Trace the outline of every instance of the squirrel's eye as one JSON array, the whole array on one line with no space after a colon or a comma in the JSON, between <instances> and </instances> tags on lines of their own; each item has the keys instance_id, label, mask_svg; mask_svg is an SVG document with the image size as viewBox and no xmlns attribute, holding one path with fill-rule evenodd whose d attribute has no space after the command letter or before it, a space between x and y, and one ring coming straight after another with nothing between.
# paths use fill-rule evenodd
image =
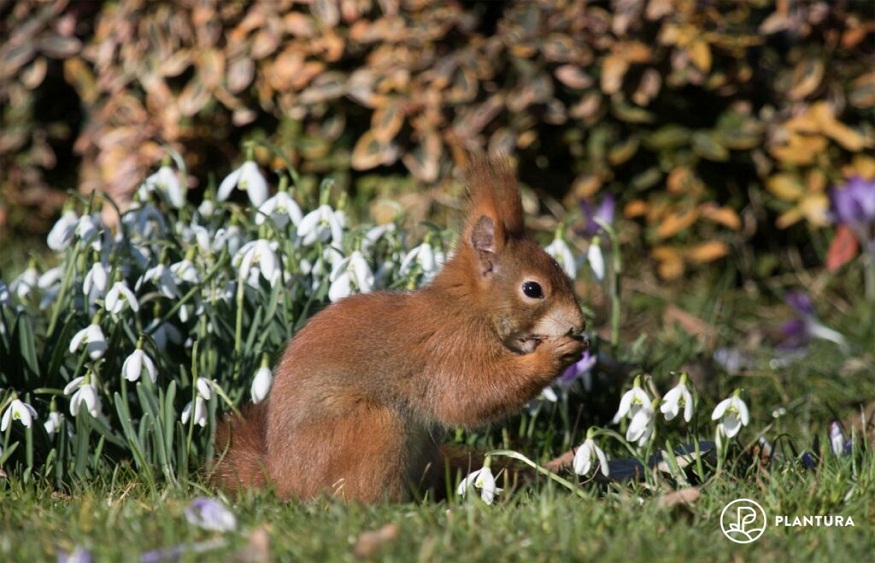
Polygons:
<instances>
[{"instance_id":1,"label":"squirrel's eye","mask_svg":"<svg viewBox=\"0 0 875 563\"><path fill-rule=\"evenodd\" d=\"M528 281L523 283L522 288L523 292L527 297L536 299L544 296L542 288L537 282Z\"/></svg>"}]
</instances>

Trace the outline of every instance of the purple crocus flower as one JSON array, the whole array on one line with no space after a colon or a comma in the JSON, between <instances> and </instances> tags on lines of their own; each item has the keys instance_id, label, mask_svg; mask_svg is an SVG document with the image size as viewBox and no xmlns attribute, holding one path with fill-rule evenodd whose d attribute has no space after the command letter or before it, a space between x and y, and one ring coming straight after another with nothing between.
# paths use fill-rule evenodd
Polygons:
<instances>
[{"instance_id":1,"label":"purple crocus flower","mask_svg":"<svg viewBox=\"0 0 875 563\"><path fill-rule=\"evenodd\" d=\"M575 230L578 235L587 238L592 238L604 230L595 219L607 224L613 224L616 204L614 195L608 194L602 199L600 204L596 207L589 201L581 199L579 205L584 217L585 222L584 226Z\"/></svg>"},{"instance_id":2,"label":"purple crocus flower","mask_svg":"<svg viewBox=\"0 0 875 563\"><path fill-rule=\"evenodd\" d=\"M859 176L854 176L841 188L837 187L832 190L831 196L834 212L834 218L838 222L847 224L856 231L857 227L867 227L875 222L875 180L866 180Z\"/></svg>"},{"instance_id":3,"label":"purple crocus flower","mask_svg":"<svg viewBox=\"0 0 875 563\"><path fill-rule=\"evenodd\" d=\"M583 381L584 387L587 391L591 390L592 384L592 371L598 360L597 355L592 353L590 349L586 349L583 354L580 360L568 367L558 379L559 386L568 388L574 381L579 380Z\"/></svg>"},{"instance_id":4,"label":"purple crocus flower","mask_svg":"<svg viewBox=\"0 0 875 563\"><path fill-rule=\"evenodd\" d=\"M788 293L785 298L786 302L796 311L797 317L786 322L781 328L782 341L778 348L784 351L795 351L805 348L813 337L831 341L839 345L843 350L847 350L847 342L842 334L822 324L816 316L811 298L806 293L799 291Z\"/></svg>"},{"instance_id":5,"label":"purple crocus flower","mask_svg":"<svg viewBox=\"0 0 875 563\"><path fill-rule=\"evenodd\" d=\"M863 251L867 256L868 267L864 270L865 294L870 301L875 299L875 179L867 180L859 176L854 176L842 187L834 187L831 193L833 208L832 216L836 222L846 225L858 240Z\"/></svg>"}]
</instances>

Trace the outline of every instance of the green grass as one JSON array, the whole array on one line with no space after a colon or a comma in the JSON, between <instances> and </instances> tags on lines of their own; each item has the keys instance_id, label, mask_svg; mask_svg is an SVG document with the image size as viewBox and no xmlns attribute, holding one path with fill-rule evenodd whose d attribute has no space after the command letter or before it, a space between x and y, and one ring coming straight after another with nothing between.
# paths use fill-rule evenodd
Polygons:
<instances>
[{"instance_id":1,"label":"green grass","mask_svg":"<svg viewBox=\"0 0 875 563\"><path fill-rule=\"evenodd\" d=\"M501 495L498 503L488 507L477 499L395 505L363 506L327 499L305 503L281 501L265 492L225 500L238 519L237 530L223 534L202 530L188 523L182 511L195 496L219 494L198 480L153 491L127 467L61 493L41 482L24 483L14 475L0 482L0 561L53 561L59 552L82 546L90 550L95 561L137 560L141 554L158 549L182 548L181 561L268 559L287 561L354 561L362 557L387 561L582 561L590 560L723 561L748 560L862 561L870 557L875 537L875 455L871 419L866 433L860 433L862 418L875 412L875 359L871 350L873 306L863 303L840 313L825 311L825 321L850 339L852 353L847 357L829 342L814 342L807 360L776 370L758 366L734 378L718 372L715 393L700 388L702 417L708 418L714 402L743 386L753 421L740 433L739 447L753 445L761 433L776 447L770 464L735 449L722 472L711 471L699 487L701 496L691 503L664 507L662 499L679 485L669 477L651 476L645 482L604 485L583 483L584 498L541 478L527 488ZM662 367L682 362L696 370L701 346L695 338L664 327L639 346L638 362L649 368L663 393L674 383ZM725 504L740 497L758 501L768 514L769 526L761 539L749 545L733 544L720 533L720 515ZM724 297L724 309L740 312L720 326L728 340L764 318L780 319L785 311L777 305L768 311L740 297L736 300ZM774 527L777 516L836 515L853 518L854 527ZM854 454L838 458L828 452L826 427L833 417L842 420L855 439ZM691 312L702 313L714 301L697 293L677 302ZM803 451L814 449L816 440L824 453L816 469L805 468L798 460ZM367 548L356 547L363 534L383 529L390 535ZM537 439L520 445L523 452L537 457ZM623 456L623 450L608 440L609 455ZM640 319L656 313L645 308L635 313ZM746 349L754 355L766 352L754 347Z\"/></svg>"},{"instance_id":2,"label":"green grass","mask_svg":"<svg viewBox=\"0 0 875 563\"><path fill-rule=\"evenodd\" d=\"M227 544L209 552L210 560L232 560L241 552L258 552L249 546L252 530L266 530L271 560L351 561L359 535L395 523L398 534L373 549L373 555L387 561L593 560L731 560L738 557L777 560L863 560L871 551L875 518L875 468L871 462L856 479L857 491L845 501L851 468L837 465L820 474L803 471L781 471L746 482L716 478L702 487L702 497L690 507L663 508L647 494L641 497L625 487L589 491L586 498L578 498L552 486L541 487L490 507L479 502L366 507L331 501L286 504L266 495L250 495L230 505L238 518L238 532L221 534L199 530L187 523L182 512L190 497L198 492L194 487L151 496L141 484L96 485L79 490L72 496L53 495L47 488L7 486L2 502L0 554L6 561L36 561L53 559L57 550L81 545L91 549L95 560L134 560L139 553L180 544L187 546L219 537ZM840 514L854 518L855 528L771 528L753 545L735 545L723 537L718 524L724 504L740 496L758 500L769 514ZM201 560L201 555L187 553L182 560Z\"/></svg>"}]
</instances>

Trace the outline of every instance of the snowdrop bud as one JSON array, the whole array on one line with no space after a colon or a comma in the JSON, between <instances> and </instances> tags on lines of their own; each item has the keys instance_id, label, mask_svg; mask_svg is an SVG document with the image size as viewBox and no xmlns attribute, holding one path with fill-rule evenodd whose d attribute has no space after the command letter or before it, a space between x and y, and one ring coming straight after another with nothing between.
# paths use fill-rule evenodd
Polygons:
<instances>
[{"instance_id":1,"label":"snowdrop bud","mask_svg":"<svg viewBox=\"0 0 875 563\"><path fill-rule=\"evenodd\" d=\"M576 278L577 270L577 265L573 253L565 240L557 236L544 250L556 260L565 272L572 280Z\"/></svg>"},{"instance_id":2,"label":"snowdrop bud","mask_svg":"<svg viewBox=\"0 0 875 563\"><path fill-rule=\"evenodd\" d=\"M605 271L605 266L603 254L601 249L599 237L595 237L590 244L587 253L587 260L594 275L597 281L601 281L604 279Z\"/></svg>"},{"instance_id":3,"label":"snowdrop bud","mask_svg":"<svg viewBox=\"0 0 875 563\"><path fill-rule=\"evenodd\" d=\"M266 398L272 385L273 377L271 369L267 365L263 365L256 371L251 388L251 398L253 403L258 403Z\"/></svg>"},{"instance_id":4,"label":"snowdrop bud","mask_svg":"<svg viewBox=\"0 0 875 563\"><path fill-rule=\"evenodd\" d=\"M71 210L66 210L50 231L47 238L47 244L50 249L54 251L59 252L68 248L74 237L79 220L78 214Z\"/></svg>"}]
</instances>

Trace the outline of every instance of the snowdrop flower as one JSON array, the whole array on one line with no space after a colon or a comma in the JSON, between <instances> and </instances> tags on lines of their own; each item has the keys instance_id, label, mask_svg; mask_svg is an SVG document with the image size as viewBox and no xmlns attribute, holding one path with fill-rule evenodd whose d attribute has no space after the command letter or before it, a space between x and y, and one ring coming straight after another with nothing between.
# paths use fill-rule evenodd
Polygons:
<instances>
[{"instance_id":1,"label":"snowdrop flower","mask_svg":"<svg viewBox=\"0 0 875 563\"><path fill-rule=\"evenodd\" d=\"M67 384L63 390L64 395L72 395L70 399L70 414L75 417L80 413L83 405L93 418L99 417L102 410L102 404L98 394L96 386L85 378L83 375L74 379Z\"/></svg>"},{"instance_id":2,"label":"snowdrop flower","mask_svg":"<svg viewBox=\"0 0 875 563\"><path fill-rule=\"evenodd\" d=\"M83 281L83 291L88 300L89 306L93 307L96 301L101 298L106 294L109 278L109 266L101 262L95 262L86 274Z\"/></svg>"},{"instance_id":3,"label":"snowdrop flower","mask_svg":"<svg viewBox=\"0 0 875 563\"><path fill-rule=\"evenodd\" d=\"M270 219L278 229L284 229L290 222L296 226L302 221L302 211L298 205L287 192L280 191L261 205L255 218L255 223L259 225L263 224L266 219Z\"/></svg>"},{"instance_id":4,"label":"snowdrop flower","mask_svg":"<svg viewBox=\"0 0 875 563\"><path fill-rule=\"evenodd\" d=\"M619 408L612 421L615 424L628 415L631 419L645 405L650 405L651 399L647 394L640 386L640 376L636 376L632 388L621 397Z\"/></svg>"},{"instance_id":5,"label":"snowdrop flower","mask_svg":"<svg viewBox=\"0 0 875 563\"><path fill-rule=\"evenodd\" d=\"M481 491L481 498L487 504L492 504L496 495L503 490L496 486L496 482L489 466L485 465L484 467L471 473L462 480L458 487L457 492L460 496L465 496L468 490L472 485Z\"/></svg>"},{"instance_id":6,"label":"snowdrop flower","mask_svg":"<svg viewBox=\"0 0 875 563\"><path fill-rule=\"evenodd\" d=\"M32 426L32 421L38 417L34 408L30 405L21 401L16 397L7 407L2 417L2 422L0 422L0 431L5 431L12 420L19 420L23 426L28 428Z\"/></svg>"},{"instance_id":7,"label":"snowdrop flower","mask_svg":"<svg viewBox=\"0 0 875 563\"><path fill-rule=\"evenodd\" d=\"M253 403L258 403L266 398L272 385L273 377L272 371L264 359L260 368L256 372L251 387L251 398Z\"/></svg>"},{"instance_id":8,"label":"snowdrop flower","mask_svg":"<svg viewBox=\"0 0 875 563\"><path fill-rule=\"evenodd\" d=\"M189 402L185 407L181 415L181 420L183 424L188 423L189 419L193 419L194 423L202 427L205 427L207 422L207 415L206 404L203 398L198 395L193 402Z\"/></svg>"},{"instance_id":9,"label":"snowdrop flower","mask_svg":"<svg viewBox=\"0 0 875 563\"><path fill-rule=\"evenodd\" d=\"M103 331L95 318L89 326L76 333L71 340L69 347L70 354L73 354L84 344L89 355L92 360L97 360L103 356L107 348L107 343Z\"/></svg>"},{"instance_id":10,"label":"snowdrop flower","mask_svg":"<svg viewBox=\"0 0 875 563\"><path fill-rule=\"evenodd\" d=\"M61 278L63 274L63 270L61 266L57 266L48 270L41 275L38 280L37 285L41 292L41 297L39 305L40 309L44 309L51 305L55 300L60 292Z\"/></svg>"},{"instance_id":11,"label":"snowdrop flower","mask_svg":"<svg viewBox=\"0 0 875 563\"><path fill-rule=\"evenodd\" d=\"M236 255L240 248L244 243L244 233L238 225L233 224L225 228L221 228L216 231L213 239L212 250L217 253L227 248L229 255Z\"/></svg>"},{"instance_id":12,"label":"snowdrop flower","mask_svg":"<svg viewBox=\"0 0 875 563\"><path fill-rule=\"evenodd\" d=\"M37 287L39 279L39 274L35 266L31 263L19 276L10 283L9 290L18 297L19 300L26 299L34 287Z\"/></svg>"},{"instance_id":13,"label":"snowdrop flower","mask_svg":"<svg viewBox=\"0 0 875 563\"><path fill-rule=\"evenodd\" d=\"M172 273L167 267L162 264L158 265L148 269L144 273L137 281L135 285L135 291L139 291L143 283L149 282L153 283L158 291L163 295L171 299L176 299L181 295Z\"/></svg>"},{"instance_id":14,"label":"snowdrop flower","mask_svg":"<svg viewBox=\"0 0 875 563\"><path fill-rule=\"evenodd\" d=\"M122 217L122 221L127 228L132 238L139 240L151 242L162 234L167 231L167 225L164 216L154 205L150 204L143 205L135 202L130 210Z\"/></svg>"},{"instance_id":15,"label":"snowdrop flower","mask_svg":"<svg viewBox=\"0 0 875 563\"><path fill-rule=\"evenodd\" d=\"M544 250L558 262L561 267L572 280L576 278L577 272L577 265L573 254L567 242L562 238L559 232L556 237Z\"/></svg>"},{"instance_id":16,"label":"snowdrop flower","mask_svg":"<svg viewBox=\"0 0 875 563\"><path fill-rule=\"evenodd\" d=\"M217 201L226 201L235 187L241 190L246 191L252 204L259 207L268 199L268 188L267 183L260 171L257 164L252 160L248 160L242 165L225 177L219 186L217 194Z\"/></svg>"},{"instance_id":17,"label":"snowdrop flower","mask_svg":"<svg viewBox=\"0 0 875 563\"><path fill-rule=\"evenodd\" d=\"M130 290L125 282L121 281L116 281L105 297L105 308L111 313L118 314L124 309L126 304L136 313L139 309L139 303L134 293Z\"/></svg>"},{"instance_id":18,"label":"snowdrop flower","mask_svg":"<svg viewBox=\"0 0 875 563\"><path fill-rule=\"evenodd\" d=\"M626 433L626 439L630 442L637 442L639 447L645 446L653 435L655 423L655 408L657 401L655 398L654 401L644 404L635 414L632 418Z\"/></svg>"},{"instance_id":19,"label":"snowdrop flower","mask_svg":"<svg viewBox=\"0 0 875 563\"><path fill-rule=\"evenodd\" d=\"M361 293L368 293L373 289L374 281L374 275L369 265L360 251L356 250L348 257L335 264L329 278L331 284L328 295L331 301L335 302L348 296L355 290Z\"/></svg>"},{"instance_id":20,"label":"snowdrop flower","mask_svg":"<svg viewBox=\"0 0 875 563\"><path fill-rule=\"evenodd\" d=\"M422 274L425 282L431 281L439 271L444 261L444 253L436 252L428 240L427 240L411 250L405 255L400 264L399 271L400 276L404 276L418 269Z\"/></svg>"},{"instance_id":21,"label":"snowdrop flower","mask_svg":"<svg viewBox=\"0 0 875 563\"><path fill-rule=\"evenodd\" d=\"M153 383L157 381L157 371L153 361L145 352L142 348L142 339L138 344L138 348L123 361L122 372L123 376L129 381L133 382L138 380L144 371L147 374Z\"/></svg>"},{"instance_id":22,"label":"snowdrop flower","mask_svg":"<svg viewBox=\"0 0 875 563\"><path fill-rule=\"evenodd\" d=\"M7 285L0 279L0 306L7 306L11 300L11 296L10 291Z\"/></svg>"},{"instance_id":23,"label":"snowdrop flower","mask_svg":"<svg viewBox=\"0 0 875 563\"><path fill-rule=\"evenodd\" d=\"M233 263L238 265L238 279L246 281L251 287L258 288L259 283L258 279L259 275L268 281L273 288L281 278L281 270L276 252L278 246L276 242L263 239L259 239L245 244L236 254Z\"/></svg>"},{"instance_id":24,"label":"snowdrop flower","mask_svg":"<svg viewBox=\"0 0 875 563\"><path fill-rule=\"evenodd\" d=\"M170 266L170 271L175 277L176 281L179 281L196 284L200 281L200 276L196 266L193 262L193 252L191 257L187 257L180 261L175 263Z\"/></svg>"},{"instance_id":25,"label":"snowdrop flower","mask_svg":"<svg viewBox=\"0 0 875 563\"><path fill-rule=\"evenodd\" d=\"M589 429L585 442L576 451L572 463L574 471L579 475L585 475L589 473L593 466L593 461L598 460L601 471L605 477L609 477L609 468L606 456L602 449L596 444L592 437L593 429Z\"/></svg>"},{"instance_id":26,"label":"snowdrop flower","mask_svg":"<svg viewBox=\"0 0 875 563\"><path fill-rule=\"evenodd\" d=\"M587 261L597 281L601 282L604 278L605 272L605 262L600 243L600 239L597 235L590 243L587 253Z\"/></svg>"},{"instance_id":27,"label":"snowdrop flower","mask_svg":"<svg viewBox=\"0 0 875 563\"><path fill-rule=\"evenodd\" d=\"M170 204L175 208L179 209L183 207L185 203L185 194L181 183L175 170L166 163L160 167L158 171L147 177L139 189L138 194L143 201L147 198L149 193L157 191L165 194Z\"/></svg>"},{"instance_id":28,"label":"snowdrop flower","mask_svg":"<svg viewBox=\"0 0 875 563\"><path fill-rule=\"evenodd\" d=\"M208 255L212 250L213 235L204 227L196 224L192 224L185 229L184 237L187 242L195 241L203 255Z\"/></svg>"},{"instance_id":29,"label":"snowdrop flower","mask_svg":"<svg viewBox=\"0 0 875 563\"><path fill-rule=\"evenodd\" d=\"M187 520L192 524L208 530L223 532L231 531L236 529L236 519L234 515L224 504L217 500L206 497L197 497L186 507L184 512Z\"/></svg>"},{"instance_id":30,"label":"snowdrop flower","mask_svg":"<svg viewBox=\"0 0 875 563\"><path fill-rule=\"evenodd\" d=\"M318 241L324 243L330 242L335 246L340 247L342 243L343 231L345 224L345 216L340 212L334 211L330 206L323 204L303 217L298 225L297 234L302 239L301 243L305 246L311 246Z\"/></svg>"},{"instance_id":31,"label":"snowdrop flower","mask_svg":"<svg viewBox=\"0 0 875 563\"><path fill-rule=\"evenodd\" d=\"M552 403L556 403L559 398L556 392L550 384L541 391L537 398L538 400L547 401Z\"/></svg>"},{"instance_id":32,"label":"snowdrop flower","mask_svg":"<svg viewBox=\"0 0 875 563\"><path fill-rule=\"evenodd\" d=\"M664 414L666 420L670 421L678 415L682 406L684 410L684 421L690 422L693 412L694 399L687 385L688 377L686 371L680 375L680 381L677 386L666 393L659 410Z\"/></svg>"},{"instance_id":33,"label":"snowdrop flower","mask_svg":"<svg viewBox=\"0 0 875 563\"><path fill-rule=\"evenodd\" d=\"M61 217L55 224L47 236L47 244L50 249L57 252L65 250L73 240L79 220L78 215L70 209L66 209L63 213Z\"/></svg>"},{"instance_id":34,"label":"snowdrop flower","mask_svg":"<svg viewBox=\"0 0 875 563\"><path fill-rule=\"evenodd\" d=\"M212 398L212 386L208 379L202 378L197 378L196 383L196 395L194 401L190 402L185 406L181 416L181 420L185 425L191 419L196 424L205 428L207 421L207 407L206 402Z\"/></svg>"},{"instance_id":35,"label":"snowdrop flower","mask_svg":"<svg viewBox=\"0 0 875 563\"><path fill-rule=\"evenodd\" d=\"M102 248L101 233L101 229L97 226L101 223L99 216L95 214L91 215L86 214L79 218L75 231L75 235L83 242L91 245L93 249L99 252Z\"/></svg>"},{"instance_id":36,"label":"snowdrop flower","mask_svg":"<svg viewBox=\"0 0 875 563\"><path fill-rule=\"evenodd\" d=\"M63 424L64 418L63 414L57 411L53 411L48 414L46 422L44 422L44 428L50 440L54 438L54 436Z\"/></svg>"},{"instance_id":37,"label":"snowdrop flower","mask_svg":"<svg viewBox=\"0 0 875 563\"><path fill-rule=\"evenodd\" d=\"M740 397L740 390L736 390L732 396L722 401L717 405L712 414L712 420L721 420L718 424L718 435L722 433L724 437L731 438L737 435L742 426L746 426L749 422L749 411L747 406Z\"/></svg>"}]
</instances>

